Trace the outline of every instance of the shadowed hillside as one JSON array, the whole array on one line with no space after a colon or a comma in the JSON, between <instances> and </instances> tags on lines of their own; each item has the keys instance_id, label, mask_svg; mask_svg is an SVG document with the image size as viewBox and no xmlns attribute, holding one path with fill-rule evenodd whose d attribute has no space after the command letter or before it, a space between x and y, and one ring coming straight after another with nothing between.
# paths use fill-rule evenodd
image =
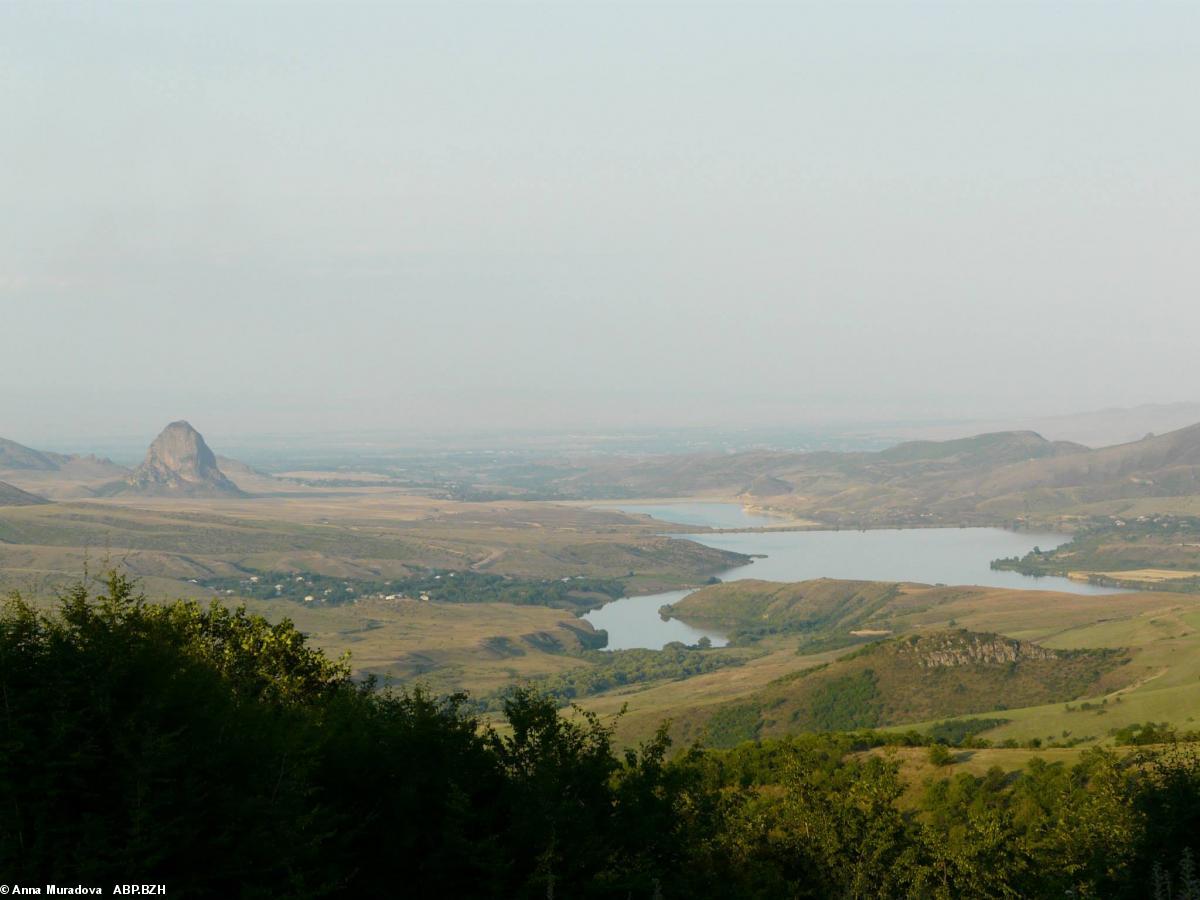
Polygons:
<instances>
[{"instance_id":1,"label":"shadowed hillside","mask_svg":"<svg viewBox=\"0 0 1200 900\"><path fill-rule=\"evenodd\" d=\"M41 504L48 503L46 499L22 490L4 482L0 482L0 506L15 506Z\"/></svg>"}]
</instances>

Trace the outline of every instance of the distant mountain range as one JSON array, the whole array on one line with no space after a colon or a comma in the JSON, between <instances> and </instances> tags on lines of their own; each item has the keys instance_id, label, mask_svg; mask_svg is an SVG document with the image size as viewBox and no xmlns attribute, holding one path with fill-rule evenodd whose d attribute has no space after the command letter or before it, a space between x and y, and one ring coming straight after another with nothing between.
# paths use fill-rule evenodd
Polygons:
<instances>
[{"instance_id":1,"label":"distant mountain range","mask_svg":"<svg viewBox=\"0 0 1200 900\"><path fill-rule=\"evenodd\" d=\"M1080 443L1093 448L1133 442L1151 433L1159 434L1181 429L1200 421L1200 402L1180 402L1163 404L1146 404L1130 407L1116 407L1064 415L985 420L944 424L898 425L871 432L878 437L891 437L897 441L919 439L941 441L991 432L1031 430L1055 440L1063 440Z\"/></svg>"},{"instance_id":2,"label":"distant mountain range","mask_svg":"<svg viewBox=\"0 0 1200 900\"><path fill-rule=\"evenodd\" d=\"M1200 424L1165 434L1094 450L1078 443L1048 440L1032 431L999 432L946 441L913 440L879 452L748 452L677 457L585 458L553 463L557 470L543 474L547 484L565 495L597 498L713 496L742 498L749 505L772 508L826 524L861 527L930 524L992 524L1032 515L1055 514L1106 501L1200 495Z\"/></svg>"},{"instance_id":3,"label":"distant mountain range","mask_svg":"<svg viewBox=\"0 0 1200 900\"><path fill-rule=\"evenodd\" d=\"M593 455L535 461L519 473L551 497L586 499L648 497L739 497L743 502L831 526L983 525L1090 512L1126 512L1113 506L1154 499L1200 496L1200 423L1163 434L1098 449L1070 441L1050 440L1030 430L1002 431L943 441L911 440L880 451L812 452L755 451L631 457ZM0 439L0 479L24 492L56 499L103 496L241 497L245 488L267 494L283 483L232 460L216 457L199 433L185 420L169 424L151 445L143 462L132 471L95 457L49 453Z\"/></svg>"}]
</instances>

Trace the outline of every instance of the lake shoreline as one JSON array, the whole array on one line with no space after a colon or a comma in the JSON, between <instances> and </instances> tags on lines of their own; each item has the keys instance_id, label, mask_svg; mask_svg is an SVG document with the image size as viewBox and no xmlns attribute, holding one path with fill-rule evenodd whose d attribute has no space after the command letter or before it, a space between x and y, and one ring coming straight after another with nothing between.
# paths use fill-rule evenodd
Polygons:
<instances>
[{"instance_id":1,"label":"lake shoreline","mask_svg":"<svg viewBox=\"0 0 1200 900\"><path fill-rule=\"evenodd\" d=\"M687 519L685 527L707 526L705 531L663 531L666 536L748 556L751 562L715 574L721 582L750 579L786 583L825 578L935 585L990 587L1078 594L1121 593L1116 589L1050 576L1039 578L991 568L994 559L1025 553L1035 545L1056 546L1071 541L1071 534L1028 528L1001 528L994 526L940 526L856 528L815 528L804 526L761 526L742 505L700 501L687 504L656 504L648 509ZM656 648L676 640L692 645L706 636L716 647L727 643L725 635L661 615L661 608L673 604L705 584L687 588L627 595L581 616L595 628L609 632L609 649ZM620 510L632 514L647 514L648 506ZM675 524L662 519L665 529Z\"/></svg>"}]
</instances>

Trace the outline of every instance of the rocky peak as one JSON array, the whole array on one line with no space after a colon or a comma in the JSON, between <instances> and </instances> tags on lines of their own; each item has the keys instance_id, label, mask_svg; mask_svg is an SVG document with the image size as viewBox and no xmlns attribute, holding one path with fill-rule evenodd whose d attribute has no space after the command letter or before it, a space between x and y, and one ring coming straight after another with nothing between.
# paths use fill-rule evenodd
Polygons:
<instances>
[{"instance_id":1,"label":"rocky peak","mask_svg":"<svg viewBox=\"0 0 1200 900\"><path fill-rule=\"evenodd\" d=\"M169 424L152 443L144 460L127 480L129 488L140 493L159 494L179 494L195 496L237 496L243 493L219 468L215 456L202 437L188 422L180 420Z\"/></svg>"}]
</instances>

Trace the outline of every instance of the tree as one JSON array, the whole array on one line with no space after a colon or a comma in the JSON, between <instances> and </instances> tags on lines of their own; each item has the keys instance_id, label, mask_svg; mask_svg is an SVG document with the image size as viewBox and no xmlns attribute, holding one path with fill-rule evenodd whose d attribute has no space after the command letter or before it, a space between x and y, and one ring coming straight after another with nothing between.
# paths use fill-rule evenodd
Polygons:
<instances>
[{"instance_id":1,"label":"tree","mask_svg":"<svg viewBox=\"0 0 1200 900\"><path fill-rule=\"evenodd\" d=\"M942 767L952 764L955 760L955 756L944 743L935 743L930 746L927 754L929 762L935 766Z\"/></svg>"}]
</instances>

